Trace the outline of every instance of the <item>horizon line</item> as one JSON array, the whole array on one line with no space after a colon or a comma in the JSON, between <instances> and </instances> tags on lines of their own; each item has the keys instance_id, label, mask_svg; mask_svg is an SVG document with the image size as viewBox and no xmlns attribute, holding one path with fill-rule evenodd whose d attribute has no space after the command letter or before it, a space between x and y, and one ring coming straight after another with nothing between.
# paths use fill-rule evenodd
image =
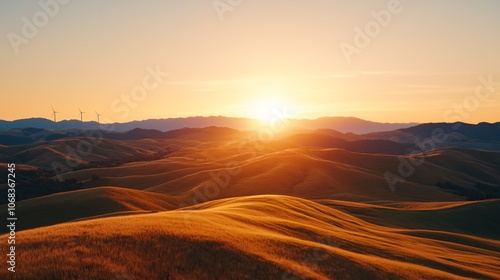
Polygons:
<instances>
[{"instance_id":1,"label":"horizon line","mask_svg":"<svg viewBox=\"0 0 500 280\"><path fill-rule=\"evenodd\" d=\"M416 124L447 123L455 123L474 124L487 123L492 124L500 122L500 120L494 122L482 121L475 123L469 123L462 121L447 122L445 121L417 122L393 122L375 121L352 116L321 116L323 117L309 118L286 118L287 120L304 121L316 121L322 119L332 118L343 119L353 119L370 122L384 124ZM197 116L177 117L155 118L133 120L124 122L112 122L100 123L101 125L110 124L125 124L137 122L154 121L169 120L182 119L205 118L221 118L234 119L263 122L257 118L243 117L230 116L218 115L211 115L209 116ZM54 122L51 119L43 117L32 117L30 118L25 118L10 120L0 119L0 122L10 122L10 123L18 121L32 120L36 119L43 120L57 124L67 122L76 122L85 124L89 124L94 123L99 124L96 120L82 121L76 119L65 119Z\"/></svg>"}]
</instances>

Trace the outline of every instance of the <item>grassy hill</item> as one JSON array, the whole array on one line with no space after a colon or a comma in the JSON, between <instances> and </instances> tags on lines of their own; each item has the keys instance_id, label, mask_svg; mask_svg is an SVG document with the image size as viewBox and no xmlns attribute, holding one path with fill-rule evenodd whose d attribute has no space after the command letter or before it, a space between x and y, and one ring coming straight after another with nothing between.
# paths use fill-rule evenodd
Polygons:
<instances>
[{"instance_id":1,"label":"grassy hill","mask_svg":"<svg viewBox=\"0 0 500 280\"><path fill-rule=\"evenodd\" d=\"M500 177L496 160L498 153L469 150L446 150L422 156L423 164L416 167L412 174L396 186L396 190L392 192L384 175L388 171L397 175L402 158L396 156L355 153L337 149L305 148L283 149L272 147L262 152L237 154L234 147L228 144L223 151L208 147L187 152L180 151L170 158L159 161L128 164L120 167L98 170L82 170L65 174L69 178L89 178L93 172L102 176L103 184L142 189L174 195L188 195L193 197L197 191L205 194L205 187L219 180L228 186L211 191L219 198L245 195L268 194L277 194L292 195L307 198L341 198L349 200L366 201L374 200L443 201L462 200L466 198L436 187L437 183L449 180L472 189L477 182L499 185ZM147 176L139 175L149 172Z\"/></svg>"},{"instance_id":2,"label":"grassy hill","mask_svg":"<svg viewBox=\"0 0 500 280\"><path fill-rule=\"evenodd\" d=\"M18 232L19 244L16 250L18 260L16 277L26 279L255 279L295 279L299 278L334 279L342 275L342 279L464 279L469 278L492 279L500 275L500 241L436 230L435 234L447 234L447 241L433 236L423 236L419 230L404 230L385 225L378 225L354 216L338 208L294 197L268 195L218 200L178 210L148 214L97 219L70 223ZM1 278L8 279L9 273L4 269L0 273ZM483 213L471 211L469 218L473 219ZM454 241L458 239L469 240L465 245Z\"/></svg>"},{"instance_id":3,"label":"grassy hill","mask_svg":"<svg viewBox=\"0 0 500 280\"><path fill-rule=\"evenodd\" d=\"M134 158L146 158L166 149L168 145L164 145L161 140L155 140L147 139L131 141L80 137L78 138L67 138L51 141L42 141L33 143L26 145L8 146L0 147L0 162L15 162L19 164L23 164L46 169L52 169L53 162L57 162L70 168L77 168L85 164L92 162L104 162L114 160L130 160Z\"/></svg>"},{"instance_id":4,"label":"grassy hill","mask_svg":"<svg viewBox=\"0 0 500 280\"><path fill-rule=\"evenodd\" d=\"M112 187L101 187L97 188L66 192L25 200L17 203L17 215L21 223L18 223L17 230L21 230L50 225L80 219L87 219L105 215L112 215L128 213L159 211L175 209L179 203L176 199L166 195L136 190ZM6 232L5 228L0 232Z\"/></svg>"},{"instance_id":5,"label":"grassy hill","mask_svg":"<svg viewBox=\"0 0 500 280\"><path fill-rule=\"evenodd\" d=\"M363 202L373 204L404 202L454 202L468 199L450 189L438 188L436 184L447 180L466 188L474 189L478 182L493 184L500 181L498 152L457 149L438 150L431 154L422 155L423 164L416 167L413 174L397 185L393 192L383 174L388 171L397 174L401 156L355 153L339 149L317 148L284 148L277 142L256 153L237 153L237 146L234 142L222 143L189 142L188 146L173 153L170 157L153 161L133 162L118 166L85 169L64 173L63 178L79 181L82 189L75 191L68 191L18 202L19 214L25 219L20 229L26 229L97 216L136 211L156 211L169 210L225 198L269 194L293 196L308 199L331 199ZM443 216L443 221L449 221L448 216ZM396 212L387 212L387 219L391 214ZM420 216L415 216L413 220L418 220ZM24 187L21 183L19 191Z\"/></svg>"}]
</instances>

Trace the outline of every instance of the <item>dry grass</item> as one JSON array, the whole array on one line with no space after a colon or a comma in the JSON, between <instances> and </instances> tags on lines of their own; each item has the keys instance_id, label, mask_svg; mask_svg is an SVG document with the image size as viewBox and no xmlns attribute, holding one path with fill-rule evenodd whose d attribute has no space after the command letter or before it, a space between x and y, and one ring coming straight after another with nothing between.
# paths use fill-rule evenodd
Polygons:
<instances>
[{"instance_id":1,"label":"dry grass","mask_svg":"<svg viewBox=\"0 0 500 280\"><path fill-rule=\"evenodd\" d=\"M447 181L466 187L473 187L477 182L491 183L500 182L500 175L498 171L498 152L488 152L458 149L442 150L426 155L424 164L416 168L414 173L396 186L396 191L392 193L383 174L388 171L397 175L400 162L397 156L355 153L339 149L326 149L310 147L293 147L280 141L266 143L261 149L252 149L251 145L244 147L244 151L240 150L242 141L215 141L207 142L184 139L169 139L167 140L150 140L111 142L103 144L103 148L95 151L96 155L104 157L122 156L129 153L138 154L162 147L173 146L181 148L167 158L150 162L135 162L116 167L80 170L66 173L61 176L66 179L72 178L82 181L85 187L114 186L158 192L174 196L187 196L192 198L196 190L202 190L203 186L212 181L211 173L225 170L228 163L236 163L243 172L230 178L230 187L221 190L214 199L248 195L271 194L291 195L303 198L326 198L365 202L384 201L452 201L465 200L460 196L435 187L437 183ZM45 154L36 160L51 159L52 154ZM96 181L89 179L96 173L100 179Z\"/></svg>"},{"instance_id":2,"label":"dry grass","mask_svg":"<svg viewBox=\"0 0 500 280\"><path fill-rule=\"evenodd\" d=\"M130 157L138 157L146 155L150 155L158 152L159 147L167 147L167 141L146 139L131 141L125 141L106 139L101 139L80 137L78 138L67 138L51 141L42 141L26 145L8 146L0 147L0 154L7 155L11 158L15 158L16 163L23 163L27 165L45 168L52 168L52 164L56 161L62 164L66 164L66 161L84 164L94 161L101 161L113 159L122 159Z\"/></svg>"},{"instance_id":3,"label":"dry grass","mask_svg":"<svg viewBox=\"0 0 500 280\"><path fill-rule=\"evenodd\" d=\"M64 222L80 219L91 218L95 216L107 215L115 213L132 212L142 212L159 211L175 209L179 203L177 199L171 197L163 194L113 187L100 187L96 188L60 193L27 200L17 203L17 216L21 222L18 225L17 230L21 230L51 225ZM2 233L7 231L2 229Z\"/></svg>"},{"instance_id":4,"label":"dry grass","mask_svg":"<svg viewBox=\"0 0 500 280\"><path fill-rule=\"evenodd\" d=\"M472 187L479 182L500 182L500 176L495 158L498 158L498 153L491 152L483 153L472 150L445 150L426 156L424 164L416 168L414 173L403 182L398 183L394 193L388 186L384 173L389 171L397 175L400 162L396 156L355 153L337 149L303 148L285 148L278 142L267 145L265 149L256 153L238 153L238 143L191 143L177 152L170 157L159 161L131 163L118 167L75 171L62 175L66 178L76 178L80 180L88 180L94 172L103 178L99 182L87 181L83 184L89 187L108 185L159 192L174 196L181 195L194 196L194 191L201 188L212 180L211 174L226 170L227 163L235 163L243 172L230 178L230 187L221 190L217 198L265 194L275 194L290 195L305 198L328 198L355 201L425 201L432 202L465 200L460 196L447 192L434 186L439 182L450 181L465 187Z\"/></svg>"},{"instance_id":5,"label":"dry grass","mask_svg":"<svg viewBox=\"0 0 500 280\"><path fill-rule=\"evenodd\" d=\"M307 200L292 197L267 195L214 201L184 209L152 214L107 218L65 224L19 232L17 278L22 279L301 279L375 279L457 279L464 277L484 279L493 278L500 274L500 242L447 232L448 237L444 240L435 236L444 232L424 234L417 230L398 230L388 226L376 225L337 209ZM470 239L476 241L476 245L455 243L454 238ZM8 279L9 274L3 269L0 277Z\"/></svg>"},{"instance_id":6,"label":"dry grass","mask_svg":"<svg viewBox=\"0 0 500 280\"><path fill-rule=\"evenodd\" d=\"M318 200L318 202L343 211L367 221L376 224L395 228L414 229L455 233L459 235L466 235L497 240L500 240L500 223L498 223L498 214L500 211L500 200L494 200L458 202L410 202L388 203L384 205L374 205L352 202L325 200Z\"/></svg>"}]
</instances>

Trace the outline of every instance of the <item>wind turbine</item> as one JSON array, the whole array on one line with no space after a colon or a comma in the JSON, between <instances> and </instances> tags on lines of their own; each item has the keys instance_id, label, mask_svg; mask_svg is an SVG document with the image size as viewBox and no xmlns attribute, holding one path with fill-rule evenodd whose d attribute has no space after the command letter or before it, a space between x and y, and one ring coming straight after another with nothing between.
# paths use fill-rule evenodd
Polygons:
<instances>
[{"instance_id":1,"label":"wind turbine","mask_svg":"<svg viewBox=\"0 0 500 280\"><path fill-rule=\"evenodd\" d=\"M52 106L53 114L52 113L51 118L53 115L53 119L55 123L56 121L56 117L57 113L58 113L60 112L56 112L54 108Z\"/></svg>"},{"instance_id":2,"label":"wind turbine","mask_svg":"<svg viewBox=\"0 0 500 280\"><path fill-rule=\"evenodd\" d=\"M97 121L99 125L100 123L100 116L102 116L102 114L99 114L96 110L95 112L97 117Z\"/></svg>"},{"instance_id":3,"label":"wind turbine","mask_svg":"<svg viewBox=\"0 0 500 280\"><path fill-rule=\"evenodd\" d=\"M87 112L82 112L79 107L78 109L80 113L80 119L82 123L83 121L83 114Z\"/></svg>"}]
</instances>

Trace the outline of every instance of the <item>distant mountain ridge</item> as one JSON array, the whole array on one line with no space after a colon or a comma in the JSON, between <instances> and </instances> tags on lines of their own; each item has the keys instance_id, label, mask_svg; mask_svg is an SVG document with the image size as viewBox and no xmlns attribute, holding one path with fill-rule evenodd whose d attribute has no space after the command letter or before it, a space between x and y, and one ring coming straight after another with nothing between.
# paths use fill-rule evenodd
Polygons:
<instances>
[{"instance_id":1,"label":"distant mountain ridge","mask_svg":"<svg viewBox=\"0 0 500 280\"><path fill-rule=\"evenodd\" d=\"M450 147L461 148L471 148L489 150L500 150L500 122L492 123L467 124L467 123L458 122L456 123L431 123L423 124L408 128L392 131L371 133L360 136L363 139L373 140L376 139L388 140L399 143L412 143L421 146L421 150L431 150L437 148L446 148Z\"/></svg>"},{"instance_id":2,"label":"distant mountain ridge","mask_svg":"<svg viewBox=\"0 0 500 280\"><path fill-rule=\"evenodd\" d=\"M0 120L0 130L31 128L58 130L83 129L87 130L96 129L111 130L115 132L126 132L137 128L144 129L152 129L164 132L184 128L202 128L211 126L226 127L238 130L251 130L266 126L266 124L258 120L246 118L240 118L217 116L212 116L208 117L193 117L181 118L153 119L123 123L118 123L99 125L96 121L85 122L81 122L77 120L64 120L55 123L49 119L39 118L24 119L12 121L8 121ZM307 119L287 119L287 125L292 127L315 130L316 129L332 129L344 133L350 133L363 134L373 132L389 131L399 129L406 128L417 125L417 123L381 123L373 122L352 117L325 117L311 120Z\"/></svg>"},{"instance_id":3,"label":"distant mountain ridge","mask_svg":"<svg viewBox=\"0 0 500 280\"><path fill-rule=\"evenodd\" d=\"M330 148L341 148L353 151L360 152L394 154L407 154L413 151L427 151L442 148L467 148L500 151L500 122L495 124L483 123L478 124L452 123L430 123L402 129L364 134L344 133L331 129L321 129L313 130L294 127L282 136L287 143L303 146L312 146ZM138 128L123 132L95 129L88 130L82 129L57 130L37 128L19 128L7 130L0 130L0 145L23 145L43 141L51 141L65 138L86 137L100 137L113 140L169 139L177 138L213 140L213 141L242 139L249 136L253 131L243 131L226 127L209 126L201 128L183 128L166 131ZM437 131L440 139L432 138Z\"/></svg>"},{"instance_id":4,"label":"distant mountain ridge","mask_svg":"<svg viewBox=\"0 0 500 280\"><path fill-rule=\"evenodd\" d=\"M229 136L237 134L244 134L240 131L223 127L207 127L203 128L184 128L163 132L158 130L137 128L126 132L117 132L93 129L95 130L72 129L68 130L53 130L33 128L13 129L4 131L0 131L0 145L4 145L8 146L28 144L36 142L57 140L65 138L98 137L102 137L103 139L120 140L162 139L184 138L189 137L194 134L200 135L201 134L205 135L205 138L211 138L220 140L225 136Z\"/></svg>"}]
</instances>

